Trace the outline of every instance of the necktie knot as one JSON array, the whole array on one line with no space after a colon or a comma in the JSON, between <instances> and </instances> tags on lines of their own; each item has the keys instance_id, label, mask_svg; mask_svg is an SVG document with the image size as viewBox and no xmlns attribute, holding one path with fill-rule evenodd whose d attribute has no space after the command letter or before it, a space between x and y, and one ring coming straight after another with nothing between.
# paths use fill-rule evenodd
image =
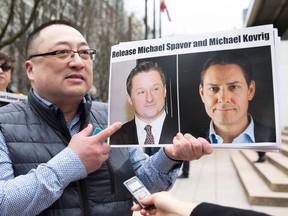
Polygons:
<instances>
[{"instance_id":1,"label":"necktie knot","mask_svg":"<svg viewBox=\"0 0 288 216\"><path fill-rule=\"evenodd\" d=\"M151 133L152 126L150 125L146 125L144 129L147 133Z\"/></svg>"},{"instance_id":2,"label":"necktie knot","mask_svg":"<svg viewBox=\"0 0 288 216\"><path fill-rule=\"evenodd\" d=\"M154 144L154 138L152 132L152 126L150 125L146 125L144 129L146 132L146 138L144 142L144 144Z\"/></svg>"}]
</instances>

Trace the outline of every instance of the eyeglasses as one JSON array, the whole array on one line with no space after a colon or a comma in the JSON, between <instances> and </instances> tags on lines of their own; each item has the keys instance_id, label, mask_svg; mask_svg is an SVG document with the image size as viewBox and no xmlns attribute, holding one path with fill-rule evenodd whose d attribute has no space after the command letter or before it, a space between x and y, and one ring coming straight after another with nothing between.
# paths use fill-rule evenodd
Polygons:
<instances>
[{"instance_id":1,"label":"eyeglasses","mask_svg":"<svg viewBox=\"0 0 288 216\"><path fill-rule=\"evenodd\" d=\"M75 53L79 53L78 54L82 59L86 60L88 59L95 60L96 54L96 50L94 49L86 49L84 50L75 51L73 50L58 50L50 52L38 54L33 55L29 56L28 60L29 60L35 57L44 56L53 55L61 59L67 59L69 57L73 57Z\"/></svg>"},{"instance_id":2,"label":"eyeglasses","mask_svg":"<svg viewBox=\"0 0 288 216\"><path fill-rule=\"evenodd\" d=\"M5 62L5 64L4 62L1 66L0 64L0 68L1 68L3 72L7 72L8 71L13 67L9 65Z\"/></svg>"}]
</instances>

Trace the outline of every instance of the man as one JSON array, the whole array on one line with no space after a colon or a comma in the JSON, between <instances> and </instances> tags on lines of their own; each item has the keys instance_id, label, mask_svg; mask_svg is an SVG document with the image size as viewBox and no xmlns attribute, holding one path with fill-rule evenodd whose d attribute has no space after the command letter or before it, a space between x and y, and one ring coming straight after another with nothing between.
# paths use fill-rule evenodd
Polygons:
<instances>
[{"instance_id":1,"label":"man","mask_svg":"<svg viewBox=\"0 0 288 216\"><path fill-rule=\"evenodd\" d=\"M132 70L127 78L126 85L128 96L128 101L135 111L135 118L123 125L121 129L111 136L110 140L110 144L138 144L142 145L147 144L171 144L174 136L178 130L177 118L172 118L168 115L166 115L165 109L166 85L165 76L161 68L156 63L144 61L140 63ZM153 143L145 143L147 132L145 128L148 124L152 127Z\"/></svg>"},{"instance_id":2,"label":"man","mask_svg":"<svg viewBox=\"0 0 288 216\"><path fill-rule=\"evenodd\" d=\"M207 113L211 119L209 134L209 138L212 144L233 143L244 143L267 142L275 142L275 130L256 122L248 112L249 101L251 101L255 94L256 86L255 82L252 78L252 68L249 62L245 56L231 53L218 53L208 60L203 67L201 74L201 82L199 86L199 92ZM259 157L259 162L263 161L263 157Z\"/></svg>"},{"instance_id":3,"label":"man","mask_svg":"<svg viewBox=\"0 0 288 216\"><path fill-rule=\"evenodd\" d=\"M77 29L67 22L55 20L44 24L33 31L28 37L26 51L27 59L25 63L26 71L32 87L26 102L12 103L0 108L0 215L74 215L110 215L132 215L131 209L132 199L130 193L123 187L123 182L136 174L151 192L166 190L170 188L175 180L181 160L192 160L212 152L212 147L202 139L196 139L188 134L183 135L178 133L173 140L173 145L161 150L151 158L146 157L141 150L134 148L117 148L113 149L107 144L103 142L122 126L119 122L107 127L107 105L99 102L92 102L88 94L93 78L92 69L96 51L90 48L84 37ZM93 128L102 128L103 131L91 137Z\"/></svg>"}]
</instances>

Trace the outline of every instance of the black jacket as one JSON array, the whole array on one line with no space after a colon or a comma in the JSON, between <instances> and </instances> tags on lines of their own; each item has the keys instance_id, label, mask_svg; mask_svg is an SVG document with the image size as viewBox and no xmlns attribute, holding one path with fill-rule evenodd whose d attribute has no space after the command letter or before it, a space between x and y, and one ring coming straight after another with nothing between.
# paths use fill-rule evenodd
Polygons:
<instances>
[{"instance_id":1,"label":"black jacket","mask_svg":"<svg viewBox=\"0 0 288 216\"><path fill-rule=\"evenodd\" d=\"M219 205L217 205L209 203L201 203L191 212L190 216L268 216L267 214L254 211L250 210L246 210L237 208L227 207Z\"/></svg>"}]
</instances>

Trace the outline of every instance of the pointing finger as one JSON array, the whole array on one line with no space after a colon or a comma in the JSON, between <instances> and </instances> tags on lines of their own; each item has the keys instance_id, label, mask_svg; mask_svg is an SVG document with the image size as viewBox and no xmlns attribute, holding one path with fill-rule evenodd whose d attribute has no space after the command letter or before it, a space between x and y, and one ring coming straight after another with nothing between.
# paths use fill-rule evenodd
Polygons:
<instances>
[{"instance_id":1,"label":"pointing finger","mask_svg":"<svg viewBox=\"0 0 288 216\"><path fill-rule=\"evenodd\" d=\"M122 123L120 122L116 122L114 123L98 133L98 134L94 136L97 137L97 138L99 142L103 142L114 133L122 127Z\"/></svg>"}]
</instances>

